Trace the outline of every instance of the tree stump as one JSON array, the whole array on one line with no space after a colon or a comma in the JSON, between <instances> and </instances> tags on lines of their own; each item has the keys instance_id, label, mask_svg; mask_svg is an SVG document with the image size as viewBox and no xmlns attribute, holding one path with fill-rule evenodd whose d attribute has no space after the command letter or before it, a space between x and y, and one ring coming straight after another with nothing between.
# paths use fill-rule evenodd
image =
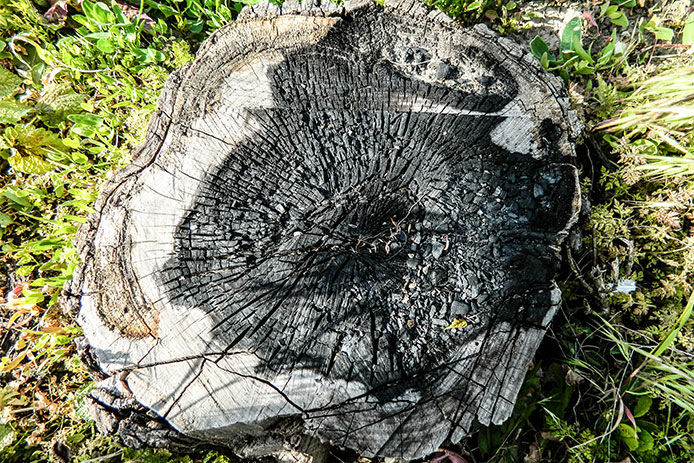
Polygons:
<instances>
[{"instance_id":1,"label":"tree stump","mask_svg":"<svg viewBox=\"0 0 694 463\"><path fill-rule=\"evenodd\" d=\"M91 395L113 418L100 426L131 436L142 431L142 443L155 446L172 437L228 445L244 456L290 452L315 438L364 454L413 459L432 453L446 439L456 442L468 434L474 422L500 424L509 417L528 366L561 300L554 278L559 265L558 246L577 217L579 198L573 144L578 128L559 80L545 73L525 49L481 26L465 30L441 14L414 2L349 3L344 7L308 0L301 4L247 8L239 20L208 38L193 63L170 76L144 142L132 165L118 172L103 189L93 217L82 228L77 241L84 262L66 292L65 301L76 309L95 362L107 377ZM159 427L128 428L127 408L158 417Z\"/></svg>"}]
</instances>

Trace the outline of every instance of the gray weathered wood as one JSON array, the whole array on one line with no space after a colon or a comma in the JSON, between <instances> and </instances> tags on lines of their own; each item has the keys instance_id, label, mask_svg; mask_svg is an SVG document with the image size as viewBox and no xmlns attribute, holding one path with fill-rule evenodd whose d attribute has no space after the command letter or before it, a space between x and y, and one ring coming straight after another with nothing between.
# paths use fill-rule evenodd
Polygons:
<instances>
[{"instance_id":1,"label":"gray weathered wood","mask_svg":"<svg viewBox=\"0 0 694 463\"><path fill-rule=\"evenodd\" d=\"M501 423L509 417L528 365L561 300L554 278L558 265L557 247L578 215L578 186L572 142L578 129L559 80L545 73L520 46L481 27L466 29L414 2L350 3L343 7L311 1L276 7L266 5L250 8L233 24L215 33L203 46L194 62L172 75L166 85L144 143L132 165L117 173L100 194L95 214L80 231L78 243L84 263L66 291L65 303L75 308L96 362L107 377L93 396L104 411L144 406L192 441L227 443L239 452L239 441L256 438L266 446L245 451L246 456L320 448L311 436L370 455L417 458L432 452L447 438L457 443L475 423ZM467 321L465 328L444 330L455 319ZM104 430L114 429L115 421L100 417Z\"/></svg>"}]
</instances>

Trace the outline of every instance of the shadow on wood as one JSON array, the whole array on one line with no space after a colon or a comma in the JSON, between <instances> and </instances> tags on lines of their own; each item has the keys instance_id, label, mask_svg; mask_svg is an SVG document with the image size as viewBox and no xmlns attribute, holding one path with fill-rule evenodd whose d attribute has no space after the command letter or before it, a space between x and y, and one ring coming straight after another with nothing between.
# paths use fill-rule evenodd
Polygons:
<instances>
[{"instance_id":1,"label":"shadow on wood","mask_svg":"<svg viewBox=\"0 0 694 463\"><path fill-rule=\"evenodd\" d=\"M170 77L144 144L132 165L120 172L104 187L92 219L80 230L79 244L84 263L65 293L65 303L78 310L93 359L106 378L93 394L102 430L120 431L130 445L225 444L241 456L297 457L297 452L320 454L322 440L363 454L412 459L432 453L446 438L456 442L468 434L473 423L500 423L508 418L529 363L559 303L561 294L553 280L559 263L557 248L578 214L578 186L572 142L578 129L560 85L509 39L498 38L483 27L467 30L416 3L326 5L309 2L251 8L235 23L210 37L193 63ZM158 419L148 426L142 416L153 412Z\"/></svg>"}]
</instances>

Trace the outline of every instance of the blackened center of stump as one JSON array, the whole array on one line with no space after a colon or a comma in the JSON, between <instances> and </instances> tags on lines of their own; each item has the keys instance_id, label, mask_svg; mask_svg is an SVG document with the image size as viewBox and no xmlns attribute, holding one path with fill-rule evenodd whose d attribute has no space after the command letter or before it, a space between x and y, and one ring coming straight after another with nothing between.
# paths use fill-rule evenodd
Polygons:
<instances>
[{"instance_id":1,"label":"blackened center of stump","mask_svg":"<svg viewBox=\"0 0 694 463\"><path fill-rule=\"evenodd\" d=\"M248 110L248 115L262 132L231 148L225 160L203 180L192 206L175 232L175 252L163 271L163 283L175 305L203 309L214 322L212 334L225 352L251 352L258 357L258 375L267 378L305 368L329 379L361 382L371 389L395 382L403 387L420 386L467 344L478 344L489 327L500 319L538 323L551 303L545 298L555 265L542 234L555 231L550 208L553 185L539 162L493 144L489 134L505 118L489 114L481 118L464 112L420 112L390 109L392 102L378 99L396 95L402 102L421 97L442 98L448 106L457 101L469 111L497 111L513 97L489 93L466 94L407 78L383 64L374 75L347 67L339 71L345 80L373 79L348 88L369 88L369 98L335 92L329 81L320 86L301 73L337 65L316 59L292 61L291 56L271 76L278 107ZM286 82L308 82L316 88L297 86L295 94L287 91ZM465 320L465 329L445 330L455 320ZM340 100L343 109L329 107L329 102Z\"/></svg>"}]
</instances>

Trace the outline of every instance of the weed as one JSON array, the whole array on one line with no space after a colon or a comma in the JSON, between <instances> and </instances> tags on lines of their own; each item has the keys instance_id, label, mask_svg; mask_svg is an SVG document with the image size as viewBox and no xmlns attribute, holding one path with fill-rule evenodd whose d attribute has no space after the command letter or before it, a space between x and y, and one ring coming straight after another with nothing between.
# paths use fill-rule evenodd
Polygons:
<instances>
[{"instance_id":1,"label":"weed","mask_svg":"<svg viewBox=\"0 0 694 463\"><path fill-rule=\"evenodd\" d=\"M642 82L637 83L637 88L623 102L623 108L617 116L598 124L597 129L613 133L618 132L641 147L639 150L646 161L655 161L656 167L646 164L639 169L647 170L648 174L663 179L682 175L691 176L694 172L691 162L694 157L694 89L691 78L694 73L694 66L686 64L656 75ZM657 155L661 152L682 155L682 158L668 158L673 160L673 166L667 167L667 158Z\"/></svg>"},{"instance_id":2,"label":"weed","mask_svg":"<svg viewBox=\"0 0 694 463\"><path fill-rule=\"evenodd\" d=\"M425 4L439 9L455 19L467 24L472 24L484 18L492 23L498 31L504 34L525 27L524 22L530 19L530 16L524 14L518 9L518 5L515 1L499 0L424 0Z\"/></svg>"},{"instance_id":3,"label":"weed","mask_svg":"<svg viewBox=\"0 0 694 463\"><path fill-rule=\"evenodd\" d=\"M575 294L566 294L568 321L548 340L550 353L529 370L511 419L502 425L483 428L466 444L479 461L539 461L618 461L628 455L641 462L686 462L694 458L692 399L692 272L694 268L694 216L692 150L692 60L686 52L694 42L694 13L681 12L649 2L648 18L641 20L633 12L647 3L643 0L603 1L567 24L556 51L537 37L529 48L545 68L567 79L579 110L604 139L605 157L594 181L583 181L594 203L586 229L584 254L575 259L579 279L569 279L561 286L571 293L588 284L599 294L596 310L584 311L597 303ZM140 143L159 92L169 72L192 60L190 53L208 33L234 20L244 3L225 0L145 0L132 2L71 2L62 21L48 24L30 0L0 0L0 237L3 241L0 260L10 274L2 283L3 357L0 361L0 462L55 461L57 448L77 461L167 461L223 463L229 459L217 451L178 456L167 450L136 451L122 447L97 433L86 412L85 398L94 383L75 354L71 341L80 333L73 320L62 315L56 302L58 292L79 261L72 243L76 229L90 211L100 185L113 171L129 162L129 153ZM485 19L503 33L529 26L519 4L502 0L425 0L467 24ZM609 322L593 314L604 313Z\"/></svg>"},{"instance_id":4,"label":"weed","mask_svg":"<svg viewBox=\"0 0 694 463\"><path fill-rule=\"evenodd\" d=\"M599 181L586 184L594 202L584 234L586 246L575 276L600 296L592 301L567 298L571 304L598 305L591 313L613 314L613 321L596 320L597 329L583 335L579 345L575 339L557 338L565 353L564 360L583 381L572 418L544 406L544 437L569 444L566 458L570 461L617 461L628 453L639 462L688 461L692 459L692 354L692 279L694 239L692 147L693 97L691 54L686 54L694 33L691 15L637 18L630 41L620 42L621 30L630 25L637 2L602 2L598 16L604 35L592 38L586 47L581 17L570 20L562 34L559 52L554 54L539 36L530 44L531 51L544 67L570 81L572 95L591 128L602 134L608 156L602 155ZM599 25L588 10L583 18L598 30ZM664 49L679 51L680 56L661 55Z\"/></svg>"},{"instance_id":5,"label":"weed","mask_svg":"<svg viewBox=\"0 0 694 463\"><path fill-rule=\"evenodd\" d=\"M116 450L110 441L97 439L93 424L83 412L83 400L91 381L76 357L70 341L81 333L72 321L62 316L55 301L65 281L70 279L79 257L71 244L78 226L90 212L100 184L114 169L127 163L129 154L139 143L159 92L170 70L190 59L188 45L167 35L167 25L160 21L148 29L143 22L125 15L118 4L81 2L82 14L73 14L68 18L75 27L65 34L66 25L46 26L29 0L0 0L0 57L5 67L0 70L0 169L8 174L0 177L0 235L3 239L1 260L12 269L13 278L0 283L10 291L1 304L4 333L0 372L7 381L3 391L0 437L3 461L46 461L57 440L80 453L94 444L106 453Z\"/></svg>"},{"instance_id":6,"label":"weed","mask_svg":"<svg viewBox=\"0 0 694 463\"><path fill-rule=\"evenodd\" d=\"M550 71L556 71L567 83L570 75L592 76L599 72L610 72L618 70L624 63L625 56L629 53L627 45L617 39L617 29L613 30L608 42L597 52L593 53L593 43L586 52L582 43L582 26L580 18L576 17L569 21L562 32L559 51L556 57L550 53L549 47L539 35L534 38L530 44L530 50L544 68Z\"/></svg>"}]
</instances>

